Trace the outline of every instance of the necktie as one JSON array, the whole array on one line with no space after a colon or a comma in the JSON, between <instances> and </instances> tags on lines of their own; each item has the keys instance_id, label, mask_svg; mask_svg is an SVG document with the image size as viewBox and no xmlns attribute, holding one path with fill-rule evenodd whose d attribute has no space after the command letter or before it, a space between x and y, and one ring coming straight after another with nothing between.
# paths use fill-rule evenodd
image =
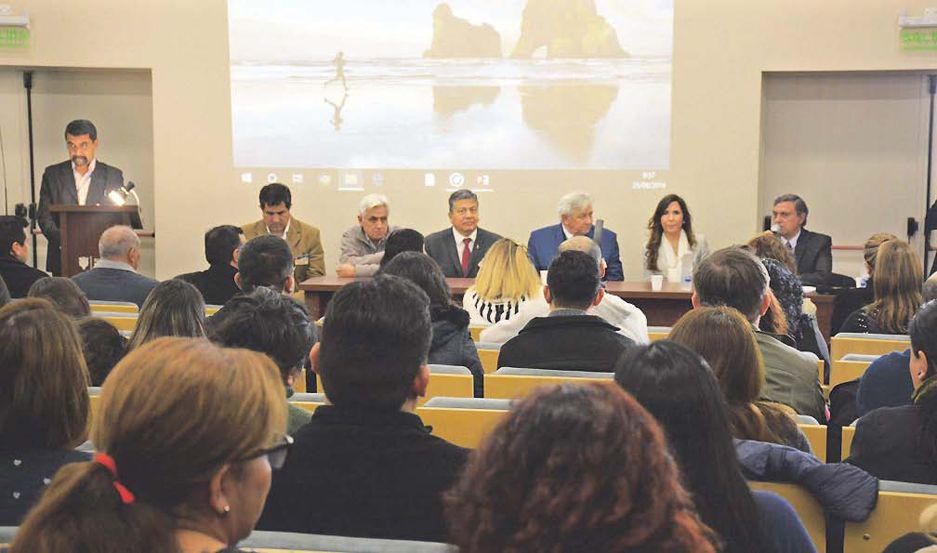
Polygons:
<instances>
[{"instance_id":1,"label":"necktie","mask_svg":"<svg viewBox=\"0 0 937 553\"><path fill-rule=\"evenodd\" d=\"M462 253L461 260L461 264L463 276L467 276L468 272L469 264L471 256L471 250L470 248L471 238L464 238L463 241L464 247Z\"/></svg>"},{"instance_id":2,"label":"necktie","mask_svg":"<svg viewBox=\"0 0 937 553\"><path fill-rule=\"evenodd\" d=\"M788 241L787 243L787 247L790 252L793 253L794 249L791 242Z\"/></svg>"}]
</instances>

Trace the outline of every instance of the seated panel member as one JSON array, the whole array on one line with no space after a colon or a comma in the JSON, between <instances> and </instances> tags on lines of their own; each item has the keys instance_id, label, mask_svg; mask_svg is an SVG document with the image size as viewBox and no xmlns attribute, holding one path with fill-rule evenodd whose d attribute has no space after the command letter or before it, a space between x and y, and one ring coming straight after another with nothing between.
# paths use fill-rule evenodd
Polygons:
<instances>
[{"instance_id":1,"label":"seated panel member","mask_svg":"<svg viewBox=\"0 0 937 553\"><path fill-rule=\"evenodd\" d=\"M9 294L13 298L21 298L26 297L32 284L38 280L49 277L49 275L26 264L29 259L29 242L25 230L27 223L24 219L13 216L0 216L0 275L6 284Z\"/></svg>"},{"instance_id":2,"label":"seated panel member","mask_svg":"<svg viewBox=\"0 0 937 553\"><path fill-rule=\"evenodd\" d=\"M93 205L112 202L105 200L110 192L121 188L124 184L123 175L120 169L106 164L96 159L96 151L99 146L98 134L94 124L87 120L74 120L67 125L64 133L69 160L46 167L42 177L37 219L43 234L48 239L46 270L55 275L61 275L61 239L57 216L53 215L50 210L52 205Z\"/></svg>"},{"instance_id":3,"label":"seated panel member","mask_svg":"<svg viewBox=\"0 0 937 553\"><path fill-rule=\"evenodd\" d=\"M321 341L313 347L311 358L330 404L318 407L311 420L294 435L295 441L283 469L274 474L272 485L258 529L373 538L446 541L447 535L442 509L442 493L453 485L467 458L468 451L432 435L415 411L417 398L425 395L430 376L426 362L431 340L430 303L426 294L411 282L399 277L380 275L374 278L350 283L337 292L327 308Z\"/></svg>"},{"instance_id":4,"label":"seated panel member","mask_svg":"<svg viewBox=\"0 0 937 553\"><path fill-rule=\"evenodd\" d=\"M692 225L692 217L684 199L675 194L668 194L661 199L648 223L649 239L645 247L645 270L650 273L661 273L670 282L681 282L683 274L691 275L694 266L709 253L709 247L704 235L695 234Z\"/></svg>"},{"instance_id":5,"label":"seated panel member","mask_svg":"<svg viewBox=\"0 0 937 553\"><path fill-rule=\"evenodd\" d=\"M478 272L479 263L487 251L501 236L478 227L479 219L479 202L476 194L468 189L461 189L452 193L449 198L449 210L448 214L452 227L426 236L426 253L438 263L447 278L475 278Z\"/></svg>"},{"instance_id":6,"label":"seated panel member","mask_svg":"<svg viewBox=\"0 0 937 553\"><path fill-rule=\"evenodd\" d=\"M561 220L559 224L538 229L532 232L528 241L529 255L538 271L546 270L556 255L559 245L573 236L583 235L590 238L594 238L593 211L593 204L591 196L584 192L579 191L569 193L561 198L558 205L558 210ZM622 264L620 259L616 233L606 228L603 232L600 246L607 265L606 278L611 281L624 281Z\"/></svg>"},{"instance_id":7,"label":"seated panel member","mask_svg":"<svg viewBox=\"0 0 937 553\"><path fill-rule=\"evenodd\" d=\"M772 224L778 227L778 232L786 246L793 252L797 265L797 270L803 284L808 285L826 284L830 281L832 274L832 255L831 250L832 242L830 236L809 231L805 228L809 210L803 199L793 194L786 194L776 198L774 202Z\"/></svg>"},{"instance_id":8,"label":"seated panel member","mask_svg":"<svg viewBox=\"0 0 937 553\"><path fill-rule=\"evenodd\" d=\"M245 241L245 237L241 228L231 225L222 225L213 228L205 233L205 256L210 266L207 270L178 275L175 279L186 281L195 286L201 293L206 304L217 305L222 305L241 291L233 279L238 270L238 250Z\"/></svg>"},{"instance_id":9,"label":"seated panel member","mask_svg":"<svg viewBox=\"0 0 937 553\"><path fill-rule=\"evenodd\" d=\"M92 269L71 277L73 281L84 291L89 301L99 300L110 301L124 301L136 303L141 308L150 291L160 282L137 273L141 256L139 236L128 226L119 225L110 227L103 232L99 240L99 252L100 258Z\"/></svg>"},{"instance_id":10,"label":"seated panel member","mask_svg":"<svg viewBox=\"0 0 937 553\"><path fill-rule=\"evenodd\" d=\"M378 271L380 262L383 257L388 235L397 229L389 225L389 201L386 196L379 194L369 194L363 198L359 204L358 225L352 227L344 232L341 239L341 253L336 271L339 277L372 276Z\"/></svg>"},{"instance_id":11,"label":"seated panel member","mask_svg":"<svg viewBox=\"0 0 937 553\"><path fill-rule=\"evenodd\" d=\"M302 222L291 216L291 193L288 187L279 183L271 183L260 189L259 201L263 216L262 220L242 226L246 240L265 234L271 234L286 240L295 259L294 275L297 284L308 278L325 275L324 253L318 228Z\"/></svg>"}]
</instances>

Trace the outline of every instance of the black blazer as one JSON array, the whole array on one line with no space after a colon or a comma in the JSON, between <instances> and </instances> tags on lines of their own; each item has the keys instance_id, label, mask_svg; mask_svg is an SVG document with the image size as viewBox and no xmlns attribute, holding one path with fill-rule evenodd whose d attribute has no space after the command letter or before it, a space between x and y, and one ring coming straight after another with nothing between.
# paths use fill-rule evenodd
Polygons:
<instances>
[{"instance_id":1,"label":"black blazer","mask_svg":"<svg viewBox=\"0 0 937 553\"><path fill-rule=\"evenodd\" d=\"M584 314L578 315L533 318L514 338L507 341L500 349L497 367L507 367L612 372L618 358L623 351L635 344L632 340L616 332L620 329L597 316Z\"/></svg>"},{"instance_id":2,"label":"black blazer","mask_svg":"<svg viewBox=\"0 0 937 553\"><path fill-rule=\"evenodd\" d=\"M29 289L34 282L43 278L48 278L47 274L7 255L0 257L0 274L9 291L11 297L15 299L26 297Z\"/></svg>"},{"instance_id":3,"label":"black blazer","mask_svg":"<svg viewBox=\"0 0 937 553\"><path fill-rule=\"evenodd\" d=\"M452 227L430 234L425 239L425 252L439 264L445 276L449 278L473 278L477 276L479 263L492 244L503 237L478 227L476 239L474 244L467 274L462 274L461 257L461 250L457 249L453 234Z\"/></svg>"},{"instance_id":4,"label":"black blazer","mask_svg":"<svg viewBox=\"0 0 937 553\"><path fill-rule=\"evenodd\" d=\"M50 211L51 205L78 205L77 189L70 160L46 167L42 178L38 211L38 223L48 242L46 269L54 275L61 275L60 242L60 232L58 226L58 219ZM105 199L108 193L123 186L123 175L121 170L97 160L86 199L86 205L111 203Z\"/></svg>"},{"instance_id":5,"label":"black blazer","mask_svg":"<svg viewBox=\"0 0 937 553\"><path fill-rule=\"evenodd\" d=\"M874 410L858 420L850 457L845 461L863 469L880 479L927 484L937 484L937 461L921 448L921 434L923 422L919 407L911 404L897 407L885 407Z\"/></svg>"},{"instance_id":6,"label":"black blazer","mask_svg":"<svg viewBox=\"0 0 937 553\"><path fill-rule=\"evenodd\" d=\"M832 255L831 251L832 243L830 236L802 229L794 252L799 276L803 284L808 285L826 284L830 281L832 274Z\"/></svg>"}]
</instances>

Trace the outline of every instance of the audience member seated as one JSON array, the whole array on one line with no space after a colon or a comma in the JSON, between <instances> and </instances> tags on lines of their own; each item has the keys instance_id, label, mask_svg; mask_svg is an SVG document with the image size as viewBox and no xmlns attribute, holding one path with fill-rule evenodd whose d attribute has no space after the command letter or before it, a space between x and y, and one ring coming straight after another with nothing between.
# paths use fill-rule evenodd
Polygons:
<instances>
[{"instance_id":1,"label":"audience member seated","mask_svg":"<svg viewBox=\"0 0 937 553\"><path fill-rule=\"evenodd\" d=\"M30 288L26 296L46 299L65 314L74 319L91 316L91 308L85 293L70 279L63 277L50 277L37 280Z\"/></svg>"},{"instance_id":2,"label":"audience member seated","mask_svg":"<svg viewBox=\"0 0 937 553\"><path fill-rule=\"evenodd\" d=\"M379 267L383 268L387 263L397 255L404 252L416 252L423 253L425 240L422 234L415 230L407 228L398 228L389 234L386 242L384 254L379 263Z\"/></svg>"},{"instance_id":3,"label":"audience member seated","mask_svg":"<svg viewBox=\"0 0 937 553\"><path fill-rule=\"evenodd\" d=\"M293 394L292 387L302 368L316 339L315 327L305 307L290 297L261 286L249 294L237 296L226 305L227 313L223 323L213 328L210 338L221 346L247 349L265 354L275 362L279 369L288 397ZM287 433L293 435L311 418L311 412L295 405L289 404Z\"/></svg>"},{"instance_id":4,"label":"audience member seated","mask_svg":"<svg viewBox=\"0 0 937 553\"><path fill-rule=\"evenodd\" d=\"M474 396L483 398L483 387L484 373L475 344L468 329L469 315L465 310L453 304L449 287L438 265L426 254L414 252L403 252L385 265L380 273L401 277L411 281L426 293L430 300L430 313L432 325L432 340L428 356L428 363L461 366L467 367L472 373L474 384Z\"/></svg>"},{"instance_id":5,"label":"audience member seated","mask_svg":"<svg viewBox=\"0 0 937 553\"><path fill-rule=\"evenodd\" d=\"M912 320L909 331L911 343L909 370L914 389L909 405L879 408L858 419L850 456L846 461L865 469L881 479L931 484L937 484L937 301L925 305Z\"/></svg>"},{"instance_id":6,"label":"audience member seated","mask_svg":"<svg viewBox=\"0 0 937 553\"><path fill-rule=\"evenodd\" d=\"M696 235L692 228L692 218L685 201L677 194L668 194L660 200L647 226L650 233L645 249L645 272L661 274L670 282L681 282L684 274L692 275L693 267L709 253L709 246L703 235Z\"/></svg>"},{"instance_id":7,"label":"audience member seated","mask_svg":"<svg viewBox=\"0 0 937 553\"><path fill-rule=\"evenodd\" d=\"M684 487L656 420L629 395L609 384L592 383L584 385L567 384L539 388L517 403L472 458L456 486L446 495L447 511L453 542L462 553L482 553L498 551L609 552L641 551L702 553L720 550L718 537L700 522ZM739 528L744 535L754 533L751 528Z\"/></svg>"},{"instance_id":8,"label":"audience member seated","mask_svg":"<svg viewBox=\"0 0 937 553\"><path fill-rule=\"evenodd\" d=\"M12 301L9 291L3 278L0 275L0 309Z\"/></svg>"},{"instance_id":9,"label":"audience member seated","mask_svg":"<svg viewBox=\"0 0 937 553\"><path fill-rule=\"evenodd\" d=\"M595 228L593 224L593 202L591 196L585 192L578 191L566 194L560 199L557 210L561 220L559 224L541 228L531 232L528 242L528 253L537 271L547 270L558 251L559 244L568 239L580 235L594 238ZM600 246L607 265L607 279L611 281L624 281L623 269L619 254L619 250L616 233L605 228L600 238Z\"/></svg>"},{"instance_id":10,"label":"audience member seated","mask_svg":"<svg viewBox=\"0 0 937 553\"><path fill-rule=\"evenodd\" d=\"M518 315L528 302L541 297L542 286L540 277L527 255L527 249L510 239L504 238L494 243L489 249L481 263L474 284L466 290L463 299L463 308L471 314L471 324L486 325L512 319Z\"/></svg>"},{"instance_id":11,"label":"audience member seated","mask_svg":"<svg viewBox=\"0 0 937 553\"><path fill-rule=\"evenodd\" d=\"M863 286L859 286L855 288L848 288L838 291L834 299L832 319L830 327L834 333L839 331L848 316L852 313L874 302L874 274L879 246L886 241L899 240L898 236L888 233L876 233L869 237L864 244L863 251L865 270L868 276Z\"/></svg>"},{"instance_id":12,"label":"audience member seated","mask_svg":"<svg viewBox=\"0 0 937 553\"><path fill-rule=\"evenodd\" d=\"M247 241L241 248L239 254L238 271L233 278L243 294L248 294L259 287L270 288L276 292L291 295L295 290L294 259L287 243L282 239L273 235L262 235ZM224 306L207 320L210 329L222 323L226 315L226 310Z\"/></svg>"},{"instance_id":13,"label":"audience member seated","mask_svg":"<svg viewBox=\"0 0 937 553\"><path fill-rule=\"evenodd\" d=\"M235 545L250 534L261 512L273 471L282 465L291 440L284 434L286 417L282 386L275 366L263 355L243 350L223 349L201 339L161 338L130 353L111 373L104 385L92 438L98 452L93 461L69 465L58 472L46 493L21 525L9 553L51 553L56 551L236 553Z\"/></svg>"},{"instance_id":14,"label":"audience member seated","mask_svg":"<svg viewBox=\"0 0 937 553\"><path fill-rule=\"evenodd\" d=\"M488 250L501 236L486 230L479 228L479 204L477 195L469 189L460 189L450 195L448 201L449 208L448 215L452 227L430 234L426 239L426 253L438 263L445 276L451 278L474 278L478 275L480 261L484 258Z\"/></svg>"},{"instance_id":15,"label":"audience member seated","mask_svg":"<svg viewBox=\"0 0 937 553\"><path fill-rule=\"evenodd\" d=\"M88 317L75 322L82 345L82 351L90 376L91 386L101 386L104 381L113 368L123 357L126 352L126 345L127 341L113 325L106 320L92 317Z\"/></svg>"},{"instance_id":16,"label":"audience member seated","mask_svg":"<svg viewBox=\"0 0 937 553\"><path fill-rule=\"evenodd\" d=\"M730 416L715 377L698 355L677 343L665 340L631 349L619 359L616 367L615 380L626 391L632 394L661 424L687 488L704 523L717 532L725 542L725 551L742 553L770 549L780 553L814 551L811 540L792 507L777 495L762 491L751 491L742 474L730 432Z\"/></svg>"},{"instance_id":17,"label":"audience member seated","mask_svg":"<svg viewBox=\"0 0 937 553\"><path fill-rule=\"evenodd\" d=\"M203 271L188 273L177 276L176 279L188 282L196 287L202 295L206 304L222 305L229 299L238 293L239 289L234 280L234 276L238 270L238 250L245 241L243 231L238 227L231 225L221 225L213 228L206 232L204 239L205 243L205 256L210 268Z\"/></svg>"},{"instance_id":18,"label":"audience member seated","mask_svg":"<svg viewBox=\"0 0 937 553\"><path fill-rule=\"evenodd\" d=\"M339 277L371 276L376 273L384 253L388 235L396 229L389 225L389 201L386 196L379 194L370 194L361 199L359 206L358 225L352 227L344 232L341 239L341 253L336 271Z\"/></svg>"},{"instance_id":19,"label":"audience member seated","mask_svg":"<svg viewBox=\"0 0 937 553\"><path fill-rule=\"evenodd\" d=\"M849 315L838 332L887 334L908 334L908 322L922 303L922 265L919 258L906 241L892 240L881 243L877 254L873 279L874 302Z\"/></svg>"},{"instance_id":20,"label":"audience member seated","mask_svg":"<svg viewBox=\"0 0 937 553\"><path fill-rule=\"evenodd\" d=\"M599 304L604 294L595 260L589 255L579 251L571 250L560 253L550 265L544 296L550 307L549 316L533 318L517 336L507 341L499 350L498 367L511 367L612 372L615 361L624 350L634 345L634 341L618 333L619 328L594 315L587 313L588 309Z\"/></svg>"},{"instance_id":21,"label":"audience member seated","mask_svg":"<svg viewBox=\"0 0 937 553\"><path fill-rule=\"evenodd\" d=\"M415 411L417 398L424 396L430 376L426 361L431 339L430 302L425 293L404 278L381 275L374 279L350 283L336 293L327 308L321 341L313 347L312 361L321 378L329 404L318 407L311 420L296 433L294 446L283 470L276 473L259 529L376 538L446 541L441 494L452 485L467 459L468 451L432 435Z\"/></svg>"},{"instance_id":22,"label":"audience member seated","mask_svg":"<svg viewBox=\"0 0 937 553\"><path fill-rule=\"evenodd\" d=\"M29 289L33 283L40 279L47 278L49 275L26 264L29 262L29 244L25 230L27 223L25 219L12 216L0 216L0 275L4 280L9 293L12 298L19 298L26 297Z\"/></svg>"},{"instance_id":23,"label":"audience member seated","mask_svg":"<svg viewBox=\"0 0 937 553\"><path fill-rule=\"evenodd\" d=\"M832 277L832 241L830 236L810 231L805 228L809 214L809 210L804 200L795 194L785 194L774 199L772 222L784 244L794 256L797 264L797 274L803 283L809 285L828 284Z\"/></svg>"},{"instance_id":24,"label":"audience member seated","mask_svg":"<svg viewBox=\"0 0 937 553\"><path fill-rule=\"evenodd\" d=\"M137 273L141 254L139 237L129 226L113 226L102 232L98 245L100 258L91 270L81 273L72 277L75 282L85 293L89 300L119 301L134 302L141 308L149 292L160 282Z\"/></svg>"},{"instance_id":25,"label":"audience member seated","mask_svg":"<svg viewBox=\"0 0 937 553\"><path fill-rule=\"evenodd\" d=\"M16 526L38 499L57 470L67 463L88 460L90 455L73 450L86 439L90 404L87 388L89 384L87 370L81 354L80 342L71 320L43 299L25 299L0 308L0 396L0 517L0 526Z\"/></svg>"},{"instance_id":26,"label":"audience member seated","mask_svg":"<svg viewBox=\"0 0 937 553\"><path fill-rule=\"evenodd\" d=\"M619 333L638 343L650 343L646 316L638 308L615 295L606 293L599 304L587 311L591 314L598 316L613 325L619 327ZM550 309L549 305L541 296L531 300L513 317L483 329L480 334L480 342L501 344L514 337L534 318L548 316ZM598 263L600 276L604 276L606 266L599 247L594 241L584 236L576 236L560 244L559 251L575 250L589 254Z\"/></svg>"},{"instance_id":27,"label":"audience member seated","mask_svg":"<svg viewBox=\"0 0 937 553\"><path fill-rule=\"evenodd\" d=\"M801 352L783 343L772 335L756 330L761 317L767 311L771 298L767 271L759 259L750 252L736 247L731 247L716 251L703 260L694 271L694 290L691 301L694 307L706 306L715 307L723 305L737 309L756 329L755 336L765 364L765 387L761 399L790 406L798 413L811 416L823 423L827 420L825 403L818 381L817 356L811 353Z\"/></svg>"},{"instance_id":28,"label":"audience member seated","mask_svg":"<svg viewBox=\"0 0 937 553\"><path fill-rule=\"evenodd\" d=\"M179 280L168 280L157 285L146 299L139 314L136 326L127 345L127 351L132 351L146 343L161 337L191 337L198 338L206 336L205 304L200 293L192 284Z\"/></svg>"},{"instance_id":29,"label":"audience member seated","mask_svg":"<svg viewBox=\"0 0 937 553\"><path fill-rule=\"evenodd\" d=\"M674 326L668 338L698 353L708 364L715 376L728 407L730 430L735 438L783 444L811 453L811 449L808 441L786 409L790 408L760 401L765 378L764 363L750 323L734 308L722 306L713 308L700 308L688 312Z\"/></svg>"}]
</instances>

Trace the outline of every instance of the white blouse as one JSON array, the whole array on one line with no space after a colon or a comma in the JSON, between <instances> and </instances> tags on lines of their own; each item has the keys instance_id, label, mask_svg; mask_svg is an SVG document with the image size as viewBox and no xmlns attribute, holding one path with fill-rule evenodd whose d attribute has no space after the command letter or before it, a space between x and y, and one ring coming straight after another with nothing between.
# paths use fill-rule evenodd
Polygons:
<instances>
[{"instance_id":1,"label":"white blouse","mask_svg":"<svg viewBox=\"0 0 937 553\"><path fill-rule=\"evenodd\" d=\"M696 248L691 248L685 231L681 230L676 253L666 237L662 236L658 252L658 269L669 282L681 282L684 270L691 274L696 264L709 253L709 247L703 235L696 235ZM683 266L688 263L688 267Z\"/></svg>"}]
</instances>

